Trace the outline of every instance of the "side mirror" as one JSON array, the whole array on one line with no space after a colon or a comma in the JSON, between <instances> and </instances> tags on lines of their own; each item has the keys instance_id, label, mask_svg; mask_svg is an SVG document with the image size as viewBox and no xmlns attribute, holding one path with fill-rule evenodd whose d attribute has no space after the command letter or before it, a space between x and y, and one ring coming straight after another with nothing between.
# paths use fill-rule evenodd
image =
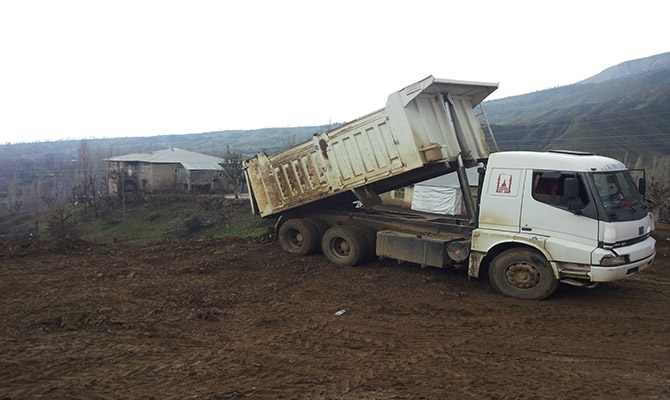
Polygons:
<instances>
[{"instance_id":1,"label":"side mirror","mask_svg":"<svg viewBox=\"0 0 670 400\"><path fill-rule=\"evenodd\" d=\"M572 177L570 178L566 178L564 181L563 195L569 200L579 199L579 183L577 178Z\"/></svg>"},{"instance_id":2,"label":"side mirror","mask_svg":"<svg viewBox=\"0 0 670 400\"><path fill-rule=\"evenodd\" d=\"M638 181L638 190L641 195L645 195L646 191L646 180L644 177L640 177Z\"/></svg>"}]
</instances>

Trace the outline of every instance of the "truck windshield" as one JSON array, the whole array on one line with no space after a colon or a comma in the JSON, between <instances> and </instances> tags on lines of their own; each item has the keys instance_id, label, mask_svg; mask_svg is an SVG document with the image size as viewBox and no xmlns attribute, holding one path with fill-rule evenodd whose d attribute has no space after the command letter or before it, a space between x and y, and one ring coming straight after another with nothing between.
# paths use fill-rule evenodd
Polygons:
<instances>
[{"instance_id":1,"label":"truck windshield","mask_svg":"<svg viewBox=\"0 0 670 400\"><path fill-rule=\"evenodd\" d=\"M648 212L643 204L642 198L628 171L607 171L609 172L594 173L593 177L598 194L606 213L611 220L632 220L640 217L640 213L645 214Z\"/></svg>"}]
</instances>

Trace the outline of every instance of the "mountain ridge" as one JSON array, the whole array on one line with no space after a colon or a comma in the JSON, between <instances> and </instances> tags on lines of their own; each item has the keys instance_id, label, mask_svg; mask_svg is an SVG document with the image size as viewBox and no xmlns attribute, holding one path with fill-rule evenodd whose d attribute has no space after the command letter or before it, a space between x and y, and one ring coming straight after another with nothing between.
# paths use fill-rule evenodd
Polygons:
<instances>
[{"instance_id":1,"label":"mountain ridge","mask_svg":"<svg viewBox=\"0 0 670 400\"><path fill-rule=\"evenodd\" d=\"M652 72L656 70L665 70L670 69L670 53L662 53L651 56L627 61L608 68L593 76L576 83L578 84L601 83L609 80L618 79L643 73Z\"/></svg>"},{"instance_id":2,"label":"mountain ridge","mask_svg":"<svg viewBox=\"0 0 670 400\"><path fill-rule=\"evenodd\" d=\"M670 134L667 127L670 123L670 52L639 59L627 61L606 69L595 75L573 84L484 102L483 106L502 150L544 150L556 148L590 151L617 157L628 152L639 154L670 154ZM250 157L259 151L272 153L309 138L313 135L329 130L333 125L218 131L158 136L87 139L103 158L135 152L144 152L174 147L220 157L228 146ZM77 148L82 140L62 140L58 141L0 145L0 157L7 159L45 157L68 159L76 158Z\"/></svg>"},{"instance_id":3,"label":"mountain ridge","mask_svg":"<svg viewBox=\"0 0 670 400\"><path fill-rule=\"evenodd\" d=\"M670 155L670 134L667 128L670 124L670 52L655 56L629 61L607 69L598 74L574 84L527 94L484 102L484 107L498 142L502 150L546 150L554 148L589 151L618 158L634 156L650 159L657 155Z\"/></svg>"}]
</instances>

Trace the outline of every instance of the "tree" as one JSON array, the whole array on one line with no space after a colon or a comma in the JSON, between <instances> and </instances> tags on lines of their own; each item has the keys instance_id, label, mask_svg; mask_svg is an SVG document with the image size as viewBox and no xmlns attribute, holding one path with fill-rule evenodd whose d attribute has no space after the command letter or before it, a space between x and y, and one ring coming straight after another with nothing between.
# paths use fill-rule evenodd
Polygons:
<instances>
[{"instance_id":1,"label":"tree","mask_svg":"<svg viewBox=\"0 0 670 400\"><path fill-rule=\"evenodd\" d=\"M57 205L58 199L58 194L56 193L53 193L49 194L44 194L40 197L49 210L53 209Z\"/></svg>"},{"instance_id":2,"label":"tree","mask_svg":"<svg viewBox=\"0 0 670 400\"><path fill-rule=\"evenodd\" d=\"M285 138L283 146L283 149L288 149L295 146L297 143L297 138L295 133L289 133Z\"/></svg>"},{"instance_id":3,"label":"tree","mask_svg":"<svg viewBox=\"0 0 670 400\"><path fill-rule=\"evenodd\" d=\"M23 183L22 176L22 171L19 171L16 165L12 174L12 178L8 188L8 192L9 212L16 215L20 213L23 205L22 196L23 192L22 187Z\"/></svg>"},{"instance_id":4,"label":"tree","mask_svg":"<svg viewBox=\"0 0 670 400\"><path fill-rule=\"evenodd\" d=\"M58 193L52 193L50 194L43 194L41 197L42 202L48 207L47 218L47 228L52 238L61 238L72 237L74 233L74 223L70 219L73 215L72 209L71 211L64 202L59 202Z\"/></svg>"},{"instance_id":5,"label":"tree","mask_svg":"<svg viewBox=\"0 0 670 400\"><path fill-rule=\"evenodd\" d=\"M661 210L665 208L667 210L670 205L670 179L667 177L670 176L670 156L654 156L646 167L649 176L645 198L650 211L653 215L655 221L660 221L661 217Z\"/></svg>"},{"instance_id":6,"label":"tree","mask_svg":"<svg viewBox=\"0 0 670 400\"><path fill-rule=\"evenodd\" d=\"M39 231L39 222L41 214L42 209L40 199L43 188L43 176L41 175L34 181L33 181L32 185L26 188L27 194L26 198L27 202L28 211L31 212L34 220L34 235L38 235Z\"/></svg>"},{"instance_id":7,"label":"tree","mask_svg":"<svg viewBox=\"0 0 670 400\"><path fill-rule=\"evenodd\" d=\"M13 200L15 201L11 204L10 205L10 210L9 208L10 214L18 215L20 212L23 206L23 201L19 200Z\"/></svg>"},{"instance_id":8,"label":"tree","mask_svg":"<svg viewBox=\"0 0 670 400\"><path fill-rule=\"evenodd\" d=\"M231 150L229 146L226 147L226 152L223 163L221 164L223 168L223 176L226 183L234 187L234 195L236 199L239 198L239 186L243 179L242 176L242 161L243 159L242 152L238 150Z\"/></svg>"},{"instance_id":9,"label":"tree","mask_svg":"<svg viewBox=\"0 0 670 400\"><path fill-rule=\"evenodd\" d=\"M663 181L652 176L647 187L646 197L646 201L650 211L653 215L655 221L659 221L661 216L660 214L662 207L668 207L670 202L669 200L670 196L670 183L667 179Z\"/></svg>"},{"instance_id":10,"label":"tree","mask_svg":"<svg viewBox=\"0 0 670 400\"><path fill-rule=\"evenodd\" d=\"M48 231L53 239L71 237L75 235L74 230L74 223L69 219L73 216L73 212L64 205L58 205L50 209L47 222Z\"/></svg>"},{"instance_id":11,"label":"tree","mask_svg":"<svg viewBox=\"0 0 670 400\"><path fill-rule=\"evenodd\" d=\"M84 214L87 215L92 212L95 218L99 217L101 205L96 187L97 183L97 168L94 168L93 163L91 150L87 140L83 139L80 143L78 150L78 183L72 189L75 205L81 204L84 208Z\"/></svg>"}]
</instances>

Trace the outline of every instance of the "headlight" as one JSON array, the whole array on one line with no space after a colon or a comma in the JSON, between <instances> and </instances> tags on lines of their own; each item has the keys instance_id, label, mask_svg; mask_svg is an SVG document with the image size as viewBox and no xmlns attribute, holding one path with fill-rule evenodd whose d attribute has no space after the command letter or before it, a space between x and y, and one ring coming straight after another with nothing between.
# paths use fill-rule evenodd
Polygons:
<instances>
[{"instance_id":1,"label":"headlight","mask_svg":"<svg viewBox=\"0 0 670 400\"><path fill-rule=\"evenodd\" d=\"M605 256L601 259L600 264L603 266L613 266L622 265L627 263L627 256Z\"/></svg>"},{"instance_id":2,"label":"headlight","mask_svg":"<svg viewBox=\"0 0 670 400\"><path fill-rule=\"evenodd\" d=\"M607 248L611 248L616 242L617 235L616 234L616 229L614 225L610 223L604 225L603 234L603 241L605 245L604 247Z\"/></svg>"}]
</instances>

